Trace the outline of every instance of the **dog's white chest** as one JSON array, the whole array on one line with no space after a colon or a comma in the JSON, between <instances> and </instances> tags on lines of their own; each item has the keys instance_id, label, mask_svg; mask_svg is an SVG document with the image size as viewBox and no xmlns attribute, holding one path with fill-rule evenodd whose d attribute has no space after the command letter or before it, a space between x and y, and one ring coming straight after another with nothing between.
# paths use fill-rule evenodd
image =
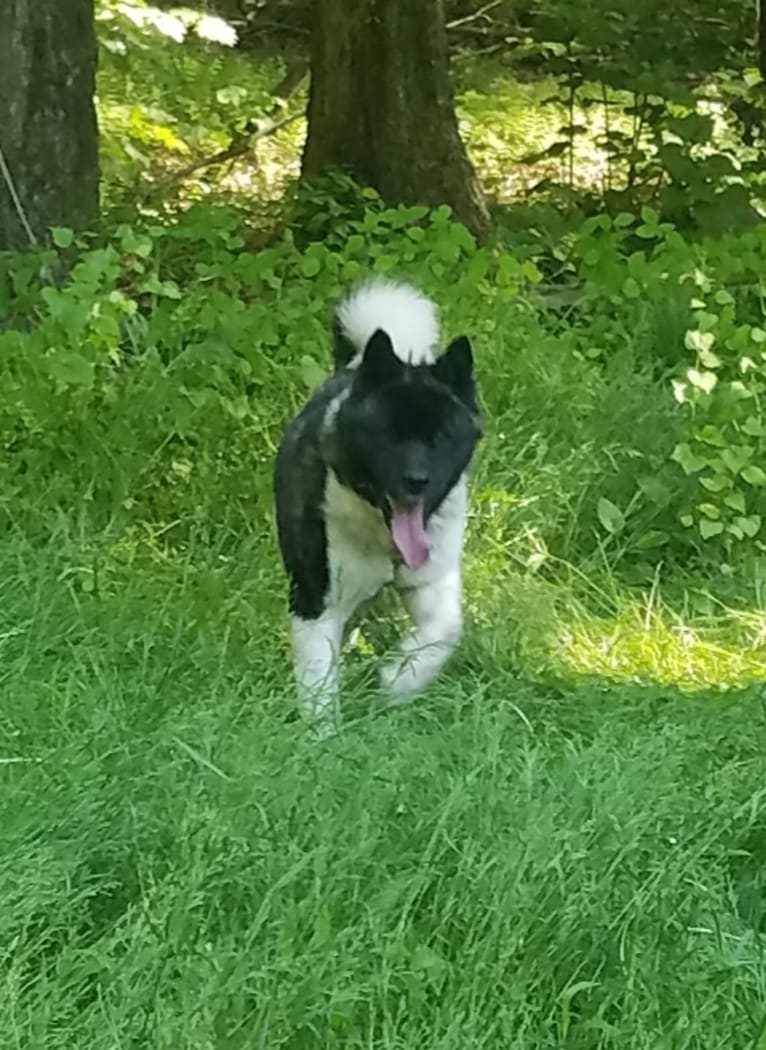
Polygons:
<instances>
[{"instance_id":1,"label":"dog's white chest","mask_svg":"<svg viewBox=\"0 0 766 1050\"><path fill-rule=\"evenodd\" d=\"M329 603L350 613L360 603L372 597L386 584L394 579L393 553L390 535L381 514L351 491L340 484L333 472L328 471L324 502L330 588Z\"/></svg>"}]
</instances>

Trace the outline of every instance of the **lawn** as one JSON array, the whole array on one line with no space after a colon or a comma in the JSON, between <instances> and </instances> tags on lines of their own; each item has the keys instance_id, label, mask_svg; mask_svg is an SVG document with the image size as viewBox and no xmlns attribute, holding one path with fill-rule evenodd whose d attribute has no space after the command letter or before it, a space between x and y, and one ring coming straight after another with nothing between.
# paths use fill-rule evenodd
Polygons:
<instances>
[{"instance_id":1,"label":"lawn","mask_svg":"<svg viewBox=\"0 0 766 1050\"><path fill-rule=\"evenodd\" d=\"M766 971L761 942L766 813L763 745L766 711L760 691L680 693L673 685L612 683L594 676L547 684L497 658L473 628L460 658L428 698L396 714L379 714L352 670L346 732L318 747L294 719L284 628L278 617L282 586L269 536L249 537L232 556L210 545L122 545L63 532L42 546L14 537L2 542L2 799L0 803L3 973L0 1046L73 1050L344 1047L762 1048Z\"/></svg>"},{"instance_id":2,"label":"lawn","mask_svg":"<svg viewBox=\"0 0 766 1050\"><path fill-rule=\"evenodd\" d=\"M567 158L555 149L566 113L548 102L549 77L522 81L490 60L456 65L460 126L482 178L502 206L491 242L482 247L442 209L386 208L374 192L340 179L294 190L303 123L290 123L233 168L178 178L190 161L218 153L253 115L269 111L283 63L167 34L176 21L151 7L101 2L99 98L105 225L98 240L57 229L50 253L0 257L0 464L0 1050L766 1050L766 537L763 312L766 236L758 229L702 242L646 207L613 216L559 208L560 197L518 196L577 160L577 189L604 181L589 116ZM487 430L475 466L466 560L466 637L444 676L413 706L385 713L374 690L375 659L395 641L399 614L385 595L349 635L341 734L317 744L296 715L286 629L285 588L273 537L270 472L280 428L329 368L329 307L365 272L408 277L439 302L447 336L472 336ZM300 114L304 89L287 106Z\"/></svg>"}]
</instances>

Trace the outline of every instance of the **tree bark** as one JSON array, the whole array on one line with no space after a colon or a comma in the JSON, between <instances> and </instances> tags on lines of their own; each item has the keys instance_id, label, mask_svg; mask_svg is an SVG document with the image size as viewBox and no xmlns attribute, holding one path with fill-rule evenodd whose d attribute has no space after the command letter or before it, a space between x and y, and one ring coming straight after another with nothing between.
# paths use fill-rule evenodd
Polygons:
<instances>
[{"instance_id":1,"label":"tree bark","mask_svg":"<svg viewBox=\"0 0 766 1050\"><path fill-rule=\"evenodd\" d=\"M0 250L17 249L45 239L52 224L81 229L96 220L98 213L98 137L94 98L97 57L93 0L0 0Z\"/></svg>"},{"instance_id":2,"label":"tree bark","mask_svg":"<svg viewBox=\"0 0 766 1050\"><path fill-rule=\"evenodd\" d=\"M312 46L307 138L303 156L303 174L308 178L330 168L345 169L362 183L375 187L389 203L450 204L458 218L477 233L485 231L489 215L459 134L449 73L446 32L442 0L316 0L316 18Z\"/></svg>"}]
</instances>

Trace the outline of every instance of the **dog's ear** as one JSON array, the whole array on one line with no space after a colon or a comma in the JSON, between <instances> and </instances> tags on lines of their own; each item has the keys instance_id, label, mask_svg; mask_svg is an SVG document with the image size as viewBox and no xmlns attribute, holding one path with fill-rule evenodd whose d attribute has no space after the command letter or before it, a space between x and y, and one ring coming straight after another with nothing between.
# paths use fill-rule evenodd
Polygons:
<instances>
[{"instance_id":1,"label":"dog's ear","mask_svg":"<svg viewBox=\"0 0 766 1050\"><path fill-rule=\"evenodd\" d=\"M395 354L390 337L381 329L377 329L370 338L365 348L359 368L359 380L366 387L370 388L377 387L401 377L405 367L404 362Z\"/></svg>"},{"instance_id":2,"label":"dog's ear","mask_svg":"<svg viewBox=\"0 0 766 1050\"><path fill-rule=\"evenodd\" d=\"M472 349L469 339L465 336L460 336L451 343L443 354L432 367L432 373L439 382L446 386L474 411L476 407Z\"/></svg>"}]
</instances>

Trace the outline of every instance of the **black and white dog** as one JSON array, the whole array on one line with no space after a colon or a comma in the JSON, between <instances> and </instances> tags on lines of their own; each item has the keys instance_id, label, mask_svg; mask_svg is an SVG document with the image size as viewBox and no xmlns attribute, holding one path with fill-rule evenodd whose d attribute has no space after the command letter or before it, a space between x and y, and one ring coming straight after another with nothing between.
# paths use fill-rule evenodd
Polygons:
<instances>
[{"instance_id":1,"label":"black and white dog","mask_svg":"<svg viewBox=\"0 0 766 1050\"><path fill-rule=\"evenodd\" d=\"M339 659L345 625L358 605L390 582L399 590L414 622L414 630L403 641L396 656L383 666L380 677L391 703L399 703L424 689L441 669L462 634L461 561L467 506L466 471L481 433L470 340L459 337L438 358L439 332L435 304L407 285L376 281L361 287L340 305L333 322L335 371L288 426L277 455L274 480L278 537L288 577L293 650L298 690L309 713L327 722L335 718Z\"/></svg>"}]
</instances>

